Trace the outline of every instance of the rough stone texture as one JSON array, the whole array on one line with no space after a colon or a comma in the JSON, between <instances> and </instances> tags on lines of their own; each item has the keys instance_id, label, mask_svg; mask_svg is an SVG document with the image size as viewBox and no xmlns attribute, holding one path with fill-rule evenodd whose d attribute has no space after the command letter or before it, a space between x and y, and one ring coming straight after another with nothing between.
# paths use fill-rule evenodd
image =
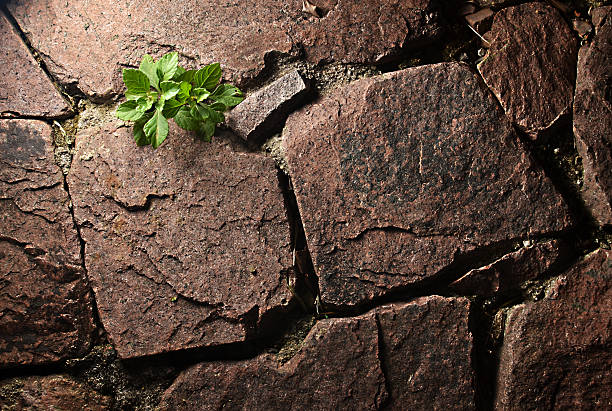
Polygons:
<instances>
[{"instance_id":1,"label":"rough stone texture","mask_svg":"<svg viewBox=\"0 0 612 411\"><path fill-rule=\"evenodd\" d=\"M271 355L265 354L254 359L238 362L219 362L201 363L182 373L164 395L161 409L220 409L223 405L236 409L377 409L383 404L389 409L405 409L407 404L418 409L474 408L473 373L470 364L472 338L468 328L469 302L465 299L444 298L434 296L421 298L409 303L387 305L358 317L319 321L308 334L299 352L284 365L279 365Z\"/></svg>"},{"instance_id":2,"label":"rough stone texture","mask_svg":"<svg viewBox=\"0 0 612 411\"><path fill-rule=\"evenodd\" d=\"M242 362L215 362L199 364L182 373L163 396L161 410L168 410L214 410L224 408L252 410L311 409L378 409L387 396L379 358L377 324L372 314L357 318L321 320L315 325L306 338L300 352L280 367L272 355L264 355Z\"/></svg>"},{"instance_id":3,"label":"rough stone texture","mask_svg":"<svg viewBox=\"0 0 612 411\"><path fill-rule=\"evenodd\" d=\"M0 115L9 113L15 115L38 116L56 117L68 114L72 110L34 59L20 37L15 31L3 13L0 10L0 38L2 38L3 45L0 51Z\"/></svg>"},{"instance_id":4,"label":"rough stone texture","mask_svg":"<svg viewBox=\"0 0 612 411\"><path fill-rule=\"evenodd\" d=\"M596 33L593 38L591 44L583 46L580 50L578 58L578 70L574 108L574 130L577 148L581 156L584 169L584 179L583 198L600 224L612 224L612 139L611 135L612 125L612 97L610 88L612 83L612 7L603 7L593 10L593 21Z\"/></svg>"},{"instance_id":5,"label":"rough stone texture","mask_svg":"<svg viewBox=\"0 0 612 411\"><path fill-rule=\"evenodd\" d=\"M491 297L496 294L509 292L517 289L521 283L537 278L548 270L555 264L572 255L567 252L567 245L557 240L549 241L522 248L504 256L492 263L483 267L471 270L463 276L452 283L449 287L452 291L465 295L476 295Z\"/></svg>"},{"instance_id":6,"label":"rough stone texture","mask_svg":"<svg viewBox=\"0 0 612 411\"><path fill-rule=\"evenodd\" d=\"M2 291L0 295L0 366L11 366L52 362L76 355L83 355L88 350L93 326L91 301L88 288L84 282L80 256L80 246L69 210L69 198L63 187L63 177L60 170L54 163L50 127L43 122L27 120L0 120L0 282Z\"/></svg>"},{"instance_id":7,"label":"rough stone texture","mask_svg":"<svg viewBox=\"0 0 612 411\"><path fill-rule=\"evenodd\" d=\"M197 66L216 61L221 63L226 78L242 84L260 74L265 65L265 57L272 51L297 54L302 49L307 60L314 62L327 61L370 63L391 58L399 48L421 43L437 36L441 30L435 0L378 0L367 2L343 0L322 0L316 5L329 12L321 19L302 13L302 0L253 0L248 6L236 1L204 2L187 0L177 9L171 0L152 2L143 0L129 1L67 2L60 0L37 1L11 0L7 6L36 49L40 51L50 71L64 84L75 85L90 97L103 98L121 90L120 67L139 63L143 50L156 55L175 49L179 51L186 65Z\"/></svg>"},{"instance_id":8,"label":"rough stone texture","mask_svg":"<svg viewBox=\"0 0 612 411\"><path fill-rule=\"evenodd\" d=\"M443 410L448 409L474 409L474 372L471 366L472 336L468 328L469 300L461 298L456 299L434 296L420 298L408 304L384 306L376 311L381 330L385 374L390 392L390 400L386 409L396 410L415 409Z\"/></svg>"},{"instance_id":9,"label":"rough stone texture","mask_svg":"<svg viewBox=\"0 0 612 411\"><path fill-rule=\"evenodd\" d=\"M430 278L453 262L456 256L502 241L568 227L569 219L566 206L547 178L523 149L507 120L477 76L462 64L445 63L413 68L355 82L289 117L283 135L287 158L309 246L319 278L322 298L327 303L343 305L358 304L388 292Z\"/></svg>"},{"instance_id":10,"label":"rough stone texture","mask_svg":"<svg viewBox=\"0 0 612 411\"><path fill-rule=\"evenodd\" d=\"M111 398L100 394L85 385L79 383L68 377L59 375L37 377L17 378L0 382L0 407L3 411L22 410L70 410L101 411L111 409Z\"/></svg>"},{"instance_id":11,"label":"rough stone texture","mask_svg":"<svg viewBox=\"0 0 612 411\"><path fill-rule=\"evenodd\" d=\"M261 137L263 130L271 131L275 126L281 124L291 109L295 108L297 102L308 88L298 71L294 70L274 82L268 86L248 96L245 100L226 115L226 122L239 136L248 141L254 141Z\"/></svg>"},{"instance_id":12,"label":"rough stone texture","mask_svg":"<svg viewBox=\"0 0 612 411\"><path fill-rule=\"evenodd\" d=\"M551 126L560 116L571 112L573 93L576 75L576 65L577 41L571 30L558 11L553 7L543 3L534 2L507 8L500 11L495 15L491 31L488 37L492 42L486 59L477 66L487 84L493 92L512 121L533 138Z\"/></svg>"},{"instance_id":13,"label":"rough stone texture","mask_svg":"<svg viewBox=\"0 0 612 411\"><path fill-rule=\"evenodd\" d=\"M552 283L544 300L526 303L511 310L506 321L504 341L500 356L500 366L498 375L496 409L503 410L524 410L525 404L534 409L612 409L612 328L610 312L612 305L612 252L601 249L586 258Z\"/></svg>"},{"instance_id":14,"label":"rough stone texture","mask_svg":"<svg viewBox=\"0 0 612 411\"><path fill-rule=\"evenodd\" d=\"M272 159L256 154L238 153L217 139L208 145L172 125L165 144L155 151L134 145L131 128L117 126L114 120L79 131L77 138L77 150L68 180L75 208L75 215L85 241L86 267L91 278L101 319L122 358L152 354L191 347L206 346L241 341L253 336L262 317L282 312L292 297L285 284L285 271L291 264L289 224L284 209L283 198Z\"/></svg>"}]
</instances>

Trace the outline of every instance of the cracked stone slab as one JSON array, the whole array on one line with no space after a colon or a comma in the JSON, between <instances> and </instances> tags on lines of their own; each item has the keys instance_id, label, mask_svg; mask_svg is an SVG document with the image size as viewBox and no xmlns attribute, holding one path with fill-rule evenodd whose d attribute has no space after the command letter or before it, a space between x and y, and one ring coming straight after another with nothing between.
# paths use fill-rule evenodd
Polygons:
<instances>
[{"instance_id":1,"label":"cracked stone slab","mask_svg":"<svg viewBox=\"0 0 612 411\"><path fill-rule=\"evenodd\" d=\"M408 403L412 409L475 409L474 372L471 366L471 352L473 348L473 338L468 328L470 302L464 298L445 298L437 296L419 298L409 303L384 306L375 311L380 325L386 378L389 390L389 401L386 409L395 410L405 410Z\"/></svg>"},{"instance_id":2,"label":"cracked stone slab","mask_svg":"<svg viewBox=\"0 0 612 411\"><path fill-rule=\"evenodd\" d=\"M612 256L609 250L600 249L588 256L561 276L553 280L546 291L545 299L535 302L529 302L512 308L507 315L503 345L501 349L497 386L496 410L515 410L524 409L524 404L528 404L535 409L609 409L612 405L612 375L610 371L612 367L612 332L610 310L612 306Z\"/></svg>"},{"instance_id":3,"label":"cracked stone slab","mask_svg":"<svg viewBox=\"0 0 612 411\"><path fill-rule=\"evenodd\" d=\"M377 325L373 315L356 318L322 320L316 324L305 339L299 352L283 366L279 365L273 355L268 353L247 361L201 363L183 372L162 397L161 410L199 409L206 410L220 409L231 404L232 409L272 410L289 409L356 409L373 410L378 409L387 396L379 358Z\"/></svg>"},{"instance_id":4,"label":"cracked stone slab","mask_svg":"<svg viewBox=\"0 0 612 411\"><path fill-rule=\"evenodd\" d=\"M65 375L51 375L20 378L15 378L3 381L0 385L0 410L78 410L101 411L111 408L112 399L108 396L102 395L85 385Z\"/></svg>"},{"instance_id":5,"label":"cracked stone slab","mask_svg":"<svg viewBox=\"0 0 612 411\"><path fill-rule=\"evenodd\" d=\"M45 122L30 120L0 120L0 271L2 286L0 304L0 366L10 366L47 363L86 353L89 348L93 325L92 303L81 264L79 240L69 210L70 199L63 187L63 175L54 162L51 129Z\"/></svg>"},{"instance_id":6,"label":"cracked stone slab","mask_svg":"<svg viewBox=\"0 0 612 411\"><path fill-rule=\"evenodd\" d=\"M250 95L226 115L226 123L237 134L244 139L252 142L262 137L267 130L281 124L286 118L290 110L294 109L300 98L307 90L307 86L298 71L294 70L265 87Z\"/></svg>"},{"instance_id":7,"label":"cracked stone slab","mask_svg":"<svg viewBox=\"0 0 612 411\"><path fill-rule=\"evenodd\" d=\"M273 355L265 354L250 360L229 362L217 361L199 364L183 372L166 392L162 400L162 409L218 409L228 404L237 409L382 409L405 409L406 404L423 409L438 409L459 404L467 409L473 408L473 371L470 365L470 353L472 349L472 337L467 327L470 304L466 298L423 297L408 303L387 305L357 317L328 319L317 322L303 342L298 353L285 364L279 365Z\"/></svg>"},{"instance_id":8,"label":"cracked stone slab","mask_svg":"<svg viewBox=\"0 0 612 411\"><path fill-rule=\"evenodd\" d=\"M523 282L538 278L556 264L566 261L572 255L569 251L567 245L559 240L550 240L521 248L500 258L492 263L480 268L471 270L460 278L451 283L448 287L453 291L465 295L477 295L487 297L491 297L497 294L504 294L518 289Z\"/></svg>"},{"instance_id":9,"label":"cracked stone slab","mask_svg":"<svg viewBox=\"0 0 612 411\"><path fill-rule=\"evenodd\" d=\"M3 40L3 46L0 52L0 114L5 114L29 116L59 117L71 113L71 108L33 58L20 36L14 29L3 13L0 11L0 36Z\"/></svg>"},{"instance_id":10,"label":"cracked stone slab","mask_svg":"<svg viewBox=\"0 0 612 411\"><path fill-rule=\"evenodd\" d=\"M262 155L237 152L219 139L209 143L201 142L172 124L168 139L158 150L135 146L131 129L112 120L78 131L75 156L68 180L75 208L75 215L85 242L86 267L91 279L101 320L122 359L194 347L209 346L243 341L265 331L259 325L285 311L292 297L286 285L286 269L291 266L291 242L288 222L273 160Z\"/></svg>"},{"instance_id":11,"label":"cracked stone slab","mask_svg":"<svg viewBox=\"0 0 612 411\"><path fill-rule=\"evenodd\" d=\"M513 122L534 139L543 131L547 130L560 117L571 112L576 74L576 56L578 49L578 43L572 31L557 9L544 3L534 2L506 8L495 14L491 30L487 35L491 42L491 47L485 59L478 65L478 69L487 84Z\"/></svg>"},{"instance_id":12,"label":"cracked stone slab","mask_svg":"<svg viewBox=\"0 0 612 411\"><path fill-rule=\"evenodd\" d=\"M583 197L597 221L601 224L612 224L612 139L610 131L612 127L612 98L610 94L610 86L612 79L612 7L601 7L592 11L595 34L590 44L585 45L579 50L576 89L574 104L574 132L578 151L581 157L584 170L584 180Z\"/></svg>"},{"instance_id":13,"label":"cracked stone slab","mask_svg":"<svg viewBox=\"0 0 612 411\"><path fill-rule=\"evenodd\" d=\"M355 82L289 116L283 135L283 144L315 269L319 277L322 301L335 305L358 305L396 289L428 280L455 261L455 257L508 240L562 230L571 226L567 206L542 171L523 148L510 124L478 77L466 66L454 62L413 68Z\"/></svg>"},{"instance_id":14,"label":"cracked stone slab","mask_svg":"<svg viewBox=\"0 0 612 411\"><path fill-rule=\"evenodd\" d=\"M92 98L104 99L122 90L121 67L138 65L144 51L156 56L172 50L179 51L183 63L191 68L218 61L222 64L225 78L241 86L258 77L266 66L265 58L274 52L297 56L303 50L306 59L313 62L373 63L390 59L401 49L428 41L438 36L442 28L435 0L378 0L367 2L320 0L320 7L328 11L323 19L303 14L300 0L253 0L247 7L236 1L206 2L191 0L182 2L180 9L170 14L163 10L177 9L170 0L152 2L141 0L101 1L90 3L53 0L35 2L12 0L6 5L34 47L40 51L50 72L64 85L76 87Z\"/></svg>"}]
</instances>

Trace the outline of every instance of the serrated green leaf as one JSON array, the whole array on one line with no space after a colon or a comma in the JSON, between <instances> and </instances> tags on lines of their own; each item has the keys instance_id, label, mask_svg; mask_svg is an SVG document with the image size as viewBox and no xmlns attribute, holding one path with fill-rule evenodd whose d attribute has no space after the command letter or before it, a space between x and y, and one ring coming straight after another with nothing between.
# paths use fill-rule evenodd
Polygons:
<instances>
[{"instance_id":1,"label":"serrated green leaf","mask_svg":"<svg viewBox=\"0 0 612 411\"><path fill-rule=\"evenodd\" d=\"M213 122L209 120L200 123L199 127L196 131L197 135L205 141L210 142L215 131L216 126L214 122Z\"/></svg>"},{"instance_id":2,"label":"serrated green leaf","mask_svg":"<svg viewBox=\"0 0 612 411\"><path fill-rule=\"evenodd\" d=\"M133 121L137 120L143 116L143 111L138 109L138 102L131 100L133 101L127 101L119 105L116 112L116 116L121 119L127 121Z\"/></svg>"},{"instance_id":3,"label":"serrated green leaf","mask_svg":"<svg viewBox=\"0 0 612 411\"><path fill-rule=\"evenodd\" d=\"M242 93L238 88L232 85L226 84L220 84L209 97L212 100L223 104L227 107L233 107L235 106L244 100Z\"/></svg>"},{"instance_id":4,"label":"serrated green leaf","mask_svg":"<svg viewBox=\"0 0 612 411\"><path fill-rule=\"evenodd\" d=\"M125 84L127 88L126 96L129 95L131 100L141 97L146 96L150 89L150 83L149 79L144 72L136 69L123 69L123 79Z\"/></svg>"},{"instance_id":5,"label":"serrated green leaf","mask_svg":"<svg viewBox=\"0 0 612 411\"><path fill-rule=\"evenodd\" d=\"M189 108L183 106L178 112L174 118L175 123L180 127L186 130L194 131L198 129L200 125L199 121L191 116Z\"/></svg>"},{"instance_id":6,"label":"serrated green leaf","mask_svg":"<svg viewBox=\"0 0 612 411\"><path fill-rule=\"evenodd\" d=\"M197 88L193 89L192 94L196 99L197 102L200 102L206 99L210 96L210 92L205 88Z\"/></svg>"},{"instance_id":7,"label":"serrated green leaf","mask_svg":"<svg viewBox=\"0 0 612 411\"><path fill-rule=\"evenodd\" d=\"M164 81L160 83L161 93L161 98L165 100L167 100L173 98L180 90L180 83L179 83L172 81Z\"/></svg>"},{"instance_id":8,"label":"serrated green leaf","mask_svg":"<svg viewBox=\"0 0 612 411\"><path fill-rule=\"evenodd\" d=\"M203 121L207 119L215 123L220 123L224 121L224 117L223 114L213 109L209 106L204 104L199 104L196 106Z\"/></svg>"},{"instance_id":9,"label":"serrated green leaf","mask_svg":"<svg viewBox=\"0 0 612 411\"><path fill-rule=\"evenodd\" d=\"M194 74L193 81L196 87L205 88L212 91L220 80L221 76L221 69L219 63L214 63L204 67L200 69Z\"/></svg>"},{"instance_id":10,"label":"serrated green leaf","mask_svg":"<svg viewBox=\"0 0 612 411\"><path fill-rule=\"evenodd\" d=\"M184 74L186 70L180 66L177 66L177 69L172 79L174 81L181 82L180 77Z\"/></svg>"},{"instance_id":11,"label":"serrated green leaf","mask_svg":"<svg viewBox=\"0 0 612 411\"><path fill-rule=\"evenodd\" d=\"M182 103L174 99L170 99L165 102L162 113L165 118L169 119L175 117L178 112L183 105Z\"/></svg>"},{"instance_id":12,"label":"serrated green leaf","mask_svg":"<svg viewBox=\"0 0 612 411\"><path fill-rule=\"evenodd\" d=\"M191 89L191 84L183 80L180 84L180 89L175 98L182 103L186 103L184 102L189 98Z\"/></svg>"},{"instance_id":13,"label":"serrated green leaf","mask_svg":"<svg viewBox=\"0 0 612 411\"><path fill-rule=\"evenodd\" d=\"M168 123L167 119L163 116L162 112L163 108L163 104L160 106L158 106L154 114L149 121L145 124L143 128L146 135L150 140L152 145L155 149L159 147L163 142L166 138L168 133Z\"/></svg>"},{"instance_id":14,"label":"serrated green leaf","mask_svg":"<svg viewBox=\"0 0 612 411\"><path fill-rule=\"evenodd\" d=\"M149 54L144 55L140 64L140 70L147 76L150 81L150 83L154 88L159 89L159 82L158 77L156 71L156 65L153 59Z\"/></svg>"},{"instance_id":15,"label":"serrated green leaf","mask_svg":"<svg viewBox=\"0 0 612 411\"><path fill-rule=\"evenodd\" d=\"M144 125L149 121L153 114L154 113L145 113L139 120L135 122L133 129L134 138L138 146L143 146L151 144L149 137L145 133L143 129Z\"/></svg>"},{"instance_id":16,"label":"serrated green leaf","mask_svg":"<svg viewBox=\"0 0 612 411\"><path fill-rule=\"evenodd\" d=\"M217 102L215 102L211 104L210 103L209 107L218 112L223 113L227 108L223 103Z\"/></svg>"},{"instance_id":17,"label":"serrated green leaf","mask_svg":"<svg viewBox=\"0 0 612 411\"><path fill-rule=\"evenodd\" d=\"M178 81L185 81L189 83L191 83L195 74L198 71L196 70L187 70L179 77Z\"/></svg>"},{"instance_id":18,"label":"serrated green leaf","mask_svg":"<svg viewBox=\"0 0 612 411\"><path fill-rule=\"evenodd\" d=\"M171 80L174 76L178 68L178 52L172 52L163 56L156 64L156 71L160 82Z\"/></svg>"}]
</instances>

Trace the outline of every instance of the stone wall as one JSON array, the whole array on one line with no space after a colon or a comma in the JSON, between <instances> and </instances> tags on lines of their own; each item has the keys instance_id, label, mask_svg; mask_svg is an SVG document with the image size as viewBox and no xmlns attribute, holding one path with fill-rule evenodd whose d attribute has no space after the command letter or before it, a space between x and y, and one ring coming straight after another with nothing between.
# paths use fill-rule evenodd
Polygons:
<instances>
[{"instance_id":1,"label":"stone wall","mask_svg":"<svg viewBox=\"0 0 612 411\"><path fill-rule=\"evenodd\" d=\"M158 1L10 0L0 7L0 368L0 408L81 410L324 409L612 409L612 226L612 116L611 81L612 8L599 2L376 0L365 2L348 0ZM113 116L122 94L121 69L136 66L144 53L157 57L174 50L189 69L218 60L227 79L245 90L247 99L230 112L210 144L171 124L168 140L158 149L136 147L130 125Z\"/></svg>"}]
</instances>

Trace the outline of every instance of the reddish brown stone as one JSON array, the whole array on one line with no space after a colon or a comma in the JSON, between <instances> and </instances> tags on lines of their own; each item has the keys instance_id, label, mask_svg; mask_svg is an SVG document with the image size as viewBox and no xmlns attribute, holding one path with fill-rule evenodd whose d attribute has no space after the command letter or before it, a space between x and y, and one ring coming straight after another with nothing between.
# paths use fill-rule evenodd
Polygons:
<instances>
[{"instance_id":1,"label":"reddish brown stone","mask_svg":"<svg viewBox=\"0 0 612 411\"><path fill-rule=\"evenodd\" d=\"M543 300L515 307L510 311L506 320L504 342L501 352L497 386L497 410L520 410L527 404L536 409L610 409L612 405L612 375L610 371L612 367L612 332L610 312L612 305L612 258L610 250L597 250L553 282L548 289Z\"/></svg>"},{"instance_id":2,"label":"reddish brown stone","mask_svg":"<svg viewBox=\"0 0 612 411\"><path fill-rule=\"evenodd\" d=\"M245 140L252 141L256 140L262 135L264 130L269 130L280 126L285 119L290 110L294 108L299 99L307 91L307 86L297 70L293 70L268 86L248 96L245 100L226 115L226 124Z\"/></svg>"},{"instance_id":3,"label":"reddish brown stone","mask_svg":"<svg viewBox=\"0 0 612 411\"><path fill-rule=\"evenodd\" d=\"M255 410L308 409L312 410L331 409L357 409L370 410L379 409L387 396L379 358L377 325L373 313L358 318L321 320L316 324L305 339L299 352L283 366L279 365L272 355L264 355L243 362L213 362L199 364L182 373L162 397L161 410L215 410L227 407L234 409Z\"/></svg>"},{"instance_id":4,"label":"reddish brown stone","mask_svg":"<svg viewBox=\"0 0 612 411\"><path fill-rule=\"evenodd\" d=\"M472 335L468 329L469 301L462 298L452 299L434 296L420 298L408 304L384 306L376 311L381 330L385 374L390 398L387 409L395 410L416 409L428 410L455 409L474 409L474 372L471 367Z\"/></svg>"},{"instance_id":5,"label":"reddish brown stone","mask_svg":"<svg viewBox=\"0 0 612 411\"><path fill-rule=\"evenodd\" d=\"M3 40L3 45L0 51L0 114L56 117L65 115L71 112L71 108L38 65L21 39L2 12L0 12L0 36Z\"/></svg>"},{"instance_id":6,"label":"reddish brown stone","mask_svg":"<svg viewBox=\"0 0 612 411\"><path fill-rule=\"evenodd\" d=\"M383 403L386 409L406 409L407 404L416 409L474 408L473 372L471 366L472 336L468 329L469 302L466 298L422 297L410 303L387 305L358 317L319 321L308 334L297 354L284 365L279 365L272 355L263 355L251 360L236 362L218 362L202 363L184 372L165 393L162 402L162 409L219 409L226 405L236 409L379 409Z\"/></svg>"},{"instance_id":7,"label":"reddish brown stone","mask_svg":"<svg viewBox=\"0 0 612 411\"><path fill-rule=\"evenodd\" d=\"M7 6L36 49L40 51L50 71L64 84L77 86L86 94L95 98L104 98L121 90L120 68L126 65L137 65L144 53L159 55L174 48L180 53L184 64L198 66L215 61L221 62L226 79L242 84L256 77L264 69L266 56L272 51L295 54L303 48L307 60L370 63L390 58L401 48L429 40L441 31L435 1L429 0L378 0L367 2L332 0L316 2L329 13L321 19L303 13L301 1L269 0L253 0L248 6L236 1L204 2L193 0L183 1L179 10L172 1L101 1L90 3L50 0L42 2L11 0Z\"/></svg>"},{"instance_id":8,"label":"reddish brown stone","mask_svg":"<svg viewBox=\"0 0 612 411\"><path fill-rule=\"evenodd\" d=\"M492 263L477 269L471 270L463 276L452 283L449 288L458 293L465 295L477 295L490 297L498 293L504 293L517 289L521 283L538 277L547 271L552 266L570 256L565 245L556 239L522 248L504 256Z\"/></svg>"},{"instance_id":9,"label":"reddish brown stone","mask_svg":"<svg viewBox=\"0 0 612 411\"><path fill-rule=\"evenodd\" d=\"M0 386L0 409L5 410L68 410L101 411L110 409L112 401L110 397L102 395L68 377L60 375L52 375L50 376L19 378L4 381Z\"/></svg>"},{"instance_id":10,"label":"reddish brown stone","mask_svg":"<svg viewBox=\"0 0 612 411\"><path fill-rule=\"evenodd\" d=\"M355 82L289 117L283 136L289 166L309 246L320 281L321 295L326 303L354 306L396 288L418 283L435 275L461 254L504 240L564 229L570 224L566 206L552 185L523 149L510 125L476 75L462 64L445 63L436 65L423 66Z\"/></svg>"},{"instance_id":11,"label":"reddish brown stone","mask_svg":"<svg viewBox=\"0 0 612 411\"><path fill-rule=\"evenodd\" d=\"M89 289L84 281L80 257L80 246L69 210L69 198L63 187L63 177L59 168L54 163L50 127L43 122L26 120L0 120L0 270L2 289L0 300L0 366L46 363L84 354L88 349L93 328L92 311Z\"/></svg>"},{"instance_id":12,"label":"reddish brown stone","mask_svg":"<svg viewBox=\"0 0 612 411\"><path fill-rule=\"evenodd\" d=\"M612 98L610 89L612 81L612 7L603 7L593 10L593 20L595 27L595 33L591 44L583 46L580 50L578 60L578 70L574 108L574 130L577 148L581 156L584 169L584 179L583 198L600 224L612 224L612 138L611 134L612 126Z\"/></svg>"},{"instance_id":13,"label":"reddish brown stone","mask_svg":"<svg viewBox=\"0 0 612 411\"><path fill-rule=\"evenodd\" d=\"M101 319L122 358L152 354L191 347L206 346L241 341L253 336L262 317L283 311L292 297L286 285L285 271L291 264L289 225L273 160L258 154L238 153L217 139L212 143L205 143L173 126L164 145L158 149L137 147L133 140L131 128L119 127L111 121L79 131L77 138L77 150L68 180L75 208L75 215L86 243L86 267L91 278Z\"/></svg>"},{"instance_id":14,"label":"reddish brown stone","mask_svg":"<svg viewBox=\"0 0 612 411\"><path fill-rule=\"evenodd\" d=\"M541 132L547 129L561 116L571 112L576 66L577 41L569 27L556 9L544 3L534 2L507 8L500 11L495 15L490 35L491 47L485 60L477 66L488 86L493 92L512 121L534 138Z\"/></svg>"}]
</instances>

